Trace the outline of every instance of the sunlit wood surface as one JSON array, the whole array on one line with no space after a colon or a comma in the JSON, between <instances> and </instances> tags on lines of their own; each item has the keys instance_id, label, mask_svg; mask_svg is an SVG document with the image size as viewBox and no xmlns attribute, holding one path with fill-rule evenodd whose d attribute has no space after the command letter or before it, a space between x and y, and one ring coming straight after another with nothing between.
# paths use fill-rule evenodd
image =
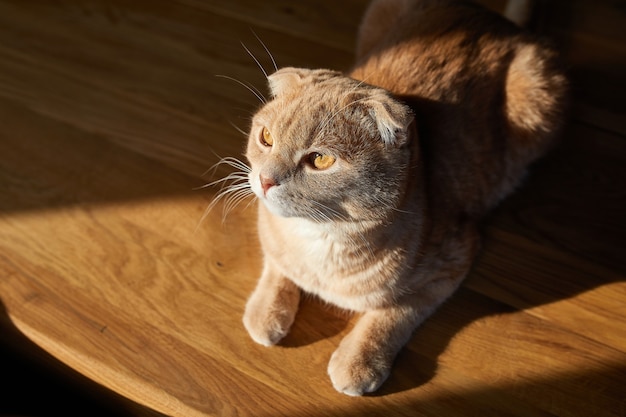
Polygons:
<instances>
[{"instance_id":1,"label":"sunlit wood surface","mask_svg":"<svg viewBox=\"0 0 626 417\"><path fill-rule=\"evenodd\" d=\"M245 202L223 219L220 205L202 218L217 189L196 189L216 178L204 173L222 156L241 156L249 116L259 104L255 96L228 76L265 90L264 76L241 42L271 71L272 63L256 36L266 44L279 65L349 69L355 34L366 1L241 1L1 0L0 5L0 295L5 320L32 342L85 376L146 407L134 413L158 412L179 416L626 416L626 377L626 9L622 2L547 1L535 27L558 41L573 81L574 103L562 146L536 166L522 190L504 203L485 225L484 249L463 288L420 329L399 356L393 374L377 395L351 399L334 391L326 375L326 362L355 319L312 300L305 300L290 336L278 347L266 348L253 344L240 323L243 307L261 269L253 203Z\"/></svg>"}]
</instances>

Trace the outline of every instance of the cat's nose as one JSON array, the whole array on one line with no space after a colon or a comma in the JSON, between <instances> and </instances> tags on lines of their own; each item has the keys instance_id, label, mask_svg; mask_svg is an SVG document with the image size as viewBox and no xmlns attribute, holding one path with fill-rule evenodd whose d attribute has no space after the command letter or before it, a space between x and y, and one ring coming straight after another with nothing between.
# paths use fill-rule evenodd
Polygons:
<instances>
[{"instance_id":1,"label":"cat's nose","mask_svg":"<svg viewBox=\"0 0 626 417\"><path fill-rule=\"evenodd\" d=\"M271 178L265 177L264 175L260 174L259 179L260 177L260 183L263 190L264 195L268 193L266 192L272 187L276 185L277 185L276 181Z\"/></svg>"}]
</instances>

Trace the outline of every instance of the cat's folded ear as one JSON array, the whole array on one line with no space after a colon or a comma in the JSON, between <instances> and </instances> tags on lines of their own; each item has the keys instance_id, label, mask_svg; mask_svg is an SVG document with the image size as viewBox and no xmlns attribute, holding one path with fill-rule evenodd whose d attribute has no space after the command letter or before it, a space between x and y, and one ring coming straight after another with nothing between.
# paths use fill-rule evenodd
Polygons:
<instances>
[{"instance_id":1,"label":"cat's folded ear","mask_svg":"<svg viewBox=\"0 0 626 417\"><path fill-rule=\"evenodd\" d=\"M385 94L380 94L364 102L368 107L371 114L377 125L381 138L385 145L402 146L407 144L413 136L414 123L413 125L414 117L413 113L409 107Z\"/></svg>"},{"instance_id":2,"label":"cat's folded ear","mask_svg":"<svg viewBox=\"0 0 626 417\"><path fill-rule=\"evenodd\" d=\"M287 91L291 91L301 84L303 79L306 75L307 70L298 68L286 67L288 68L283 68L268 76L269 87L273 98L283 94Z\"/></svg>"},{"instance_id":3,"label":"cat's folded ear","mask_svg":"<svg viewBox=\"0 0 626 417\"><path fill-rule=\"evenodd\" d=\"M311 70L302 68L285 67L268 76L268 79L270 91L273 97L277 97L286 94L286 93L295 91L305 84L315 82L321 82L341 75L341 73L335 71L320 69Z\"/></svg>"}]
</instances>

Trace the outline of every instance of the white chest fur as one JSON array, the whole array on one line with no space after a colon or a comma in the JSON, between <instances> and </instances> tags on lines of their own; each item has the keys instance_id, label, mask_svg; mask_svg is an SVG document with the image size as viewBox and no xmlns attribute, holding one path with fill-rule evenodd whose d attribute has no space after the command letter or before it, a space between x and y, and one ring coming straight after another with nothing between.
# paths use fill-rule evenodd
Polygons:
<instances>
[{"instance_id":1,"label":"white chest fur","mask_svg":"<svg viewBox=\"0 0 626 417\"><path fill-rule=\"evenodd\" d=\"M293 281L306 292L317 295L328 302L349 310L364 311L384 305L392 301L398 294L398 283L401 273L402 255L391 250L373 247L362 225L338 224L320 224L302 219L277 217L261 209L259 226L261 241L267 258L265 262L272 262L285 276Z\"/></svg>"}]
</instances>

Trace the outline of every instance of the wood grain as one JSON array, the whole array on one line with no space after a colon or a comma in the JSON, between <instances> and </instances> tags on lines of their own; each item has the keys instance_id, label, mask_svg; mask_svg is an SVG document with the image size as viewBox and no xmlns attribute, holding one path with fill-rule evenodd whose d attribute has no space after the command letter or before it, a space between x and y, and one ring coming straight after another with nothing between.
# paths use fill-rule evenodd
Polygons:
<instances>
[{"instance_id":1,"label":"wood grain","mask_svg":"<svg viewBox=\"0 0 626 417\"><path fill-rule=\"evenodd\" d=\"M34 343L89 378L146 407L133 409L131 415L218 416L416 416L626 416L626 205L624 189L626 174L626 114L623 102L626 70L625 13L617 4L555 1L543 10L541 31L557 39L569 68L574 88L572 115L560 147L535 167L523 187L486 221L484 249L462 289L419 329L399 356L391 378L376 395L350 399L333 391L325 369L332 352L355 319L313 299L304 300L291 333L279 346L267 349L253 344L240 323L244 305L260 271L260 254L256 235L254 202L245 201L223 219L220 205L204 214L217 189L197 189L212 179L204 174L221 156L240 156L246 139L231 125L244 129L259 100L239 83L216 75L229 76L265 91L262 71L241 45L243 41L267 71L273 68L258 35L281 67L288 65L345 69L351 65L356 30L367 1L332 2L168 1L0 1L0 301L6 313L3 335L9 322ZM502 2L488 1L495 10Z\"/></svg>"}]
</instances>

